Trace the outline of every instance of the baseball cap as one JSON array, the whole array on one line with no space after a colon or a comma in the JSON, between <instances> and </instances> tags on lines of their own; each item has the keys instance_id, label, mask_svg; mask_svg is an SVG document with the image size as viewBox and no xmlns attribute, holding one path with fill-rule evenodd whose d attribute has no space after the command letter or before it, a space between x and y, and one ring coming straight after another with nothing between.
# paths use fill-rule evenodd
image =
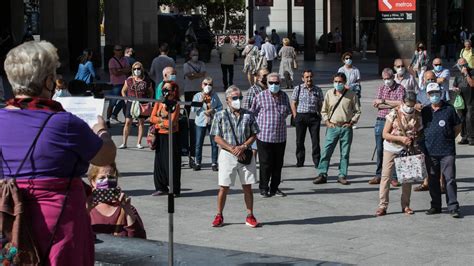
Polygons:
<instances>
[{"instance_id":1,"label":"baseball cap","mask_svg":"<svg viewBox=\"0 0 474 266\"><path fill-rule=\"evenodd\" d=\"M427 93L435 91L440 91L440 88L438 84L436 83L429 83L427 86L426 91Z\"/></svg>"}]
</instances>

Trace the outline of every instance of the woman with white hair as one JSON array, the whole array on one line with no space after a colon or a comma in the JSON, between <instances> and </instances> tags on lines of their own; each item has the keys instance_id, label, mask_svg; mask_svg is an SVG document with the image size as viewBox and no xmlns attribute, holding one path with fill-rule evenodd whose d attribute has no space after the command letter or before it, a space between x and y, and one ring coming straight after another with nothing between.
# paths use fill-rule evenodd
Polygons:
<instances>
[{"instance_id":1,"label":"woman with white hair","mask_svg":"<svg viewBox=\"0 0 474 266\"><path fill-rule=\"evenodd\" d=\"M6 180L0 188L5 192L6 188L5 184L18 187L27 221L35 221L28 226L38 252L37 257L46 265L94 265L94 237L91 229L89 216L86 209L86 195L81 178L87 171L90 163L102 166L113 163L115 159L116 149L102 117L98 116L98 123L91 129L84 121L64 110L58 102L51 100L54 90L54 82L59 61L57 50L49 41L23 43L10 51L5 59L5 68L8 79L12 86L15 98L7 102L6 108L0 110L0 167Z\"/></svg>"},{"instance_id":2,"label":"woman with white hair","mask_svg":"<svg viewBox=\"0 0 474 266\"><path fill-rule=\"evenodd\" d=\"M283 38L283 46L278 53L278 57L279 56L281 60L280 64L279 73L280 77L284 77L287 89L293 89L293 69L297 69L296 55L295 48L291 46L290 45L290 40L287 38Z\"/></svg>"}]
</instances>

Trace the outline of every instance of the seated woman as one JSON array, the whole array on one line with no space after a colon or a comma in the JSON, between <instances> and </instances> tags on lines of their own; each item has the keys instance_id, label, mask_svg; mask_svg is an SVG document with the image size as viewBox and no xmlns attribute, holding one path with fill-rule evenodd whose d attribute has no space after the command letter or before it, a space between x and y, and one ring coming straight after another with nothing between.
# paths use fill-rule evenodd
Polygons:
<instances>
[{"instance_id":1,"label":"seated woman","mask_svg":"<svg viewBox=\"0 0 474 266\"><path fill-rule=\"evenodd\" d=\"M112 165L100 167L92 165L89 171L88 176L93 191L92 208L90 208L90 212L92 228L95 233L111 234L119 236L142 238L146 239L146 234L143 223L136 209L131 204L131 198L127 197L120 189L118 185L118 179L119 173L114 162Z\"/></svg>"}]
</instances>

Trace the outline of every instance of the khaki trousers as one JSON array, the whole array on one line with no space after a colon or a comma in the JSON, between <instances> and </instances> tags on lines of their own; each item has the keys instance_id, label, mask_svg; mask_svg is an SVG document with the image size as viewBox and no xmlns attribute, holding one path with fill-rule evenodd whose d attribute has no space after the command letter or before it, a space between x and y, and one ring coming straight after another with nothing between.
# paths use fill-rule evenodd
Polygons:
<instances>
[{"instance_id":1,"label":"khaki trousers","mask_svg":"<svg viewBox=\"0 0 474 266\"><path fill-rule=\"evenodd\" d=\"M392 173L395 167L394 160L396 158L397 154L390 152L384 150L383 156L382 171L380 186L379 191L379 197L380 201L379 204L379 208L386 209L388 208L389 198L390 180L391 182ZM412 184L410 183L402 184L401 191L401 203L402 211L410 205L410 200Z\"/></svg>"}]
</instances>

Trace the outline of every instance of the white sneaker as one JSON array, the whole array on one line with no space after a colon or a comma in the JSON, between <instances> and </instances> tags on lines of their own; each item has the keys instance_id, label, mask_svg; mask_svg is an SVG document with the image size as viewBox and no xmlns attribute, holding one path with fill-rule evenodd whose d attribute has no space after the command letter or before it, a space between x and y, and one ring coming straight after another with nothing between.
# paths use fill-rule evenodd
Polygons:
<instances>
[{"instance_id":1,"label":"white sneaker","mask_svg":"<svg viewBox=\"0 0 474 266\"><path fill-rule=\"evenodd\" d=\"M353 129L357 129L358 127L355 125L352 126Z\"/></svg>"},{"instance_id":2,"label":"white sneaker","mask_svg":"<svg viewBox=\"0 0 474 266\"><path fill-rule=\"evenodd\" d=\"M120 149L125 149L128 147L124 144L122 144L117 148Z\"/></svg>"},{"instance_id":3,"label":"white sneaker","mask_svg":"<svg viewBox=\"0 0 474 266\"><path fill-rule=\"evenodd\" d=\"M140 144L137 144L136 147L138 149L142 149L145 147Z\"/></svg>"}]
</instances>

